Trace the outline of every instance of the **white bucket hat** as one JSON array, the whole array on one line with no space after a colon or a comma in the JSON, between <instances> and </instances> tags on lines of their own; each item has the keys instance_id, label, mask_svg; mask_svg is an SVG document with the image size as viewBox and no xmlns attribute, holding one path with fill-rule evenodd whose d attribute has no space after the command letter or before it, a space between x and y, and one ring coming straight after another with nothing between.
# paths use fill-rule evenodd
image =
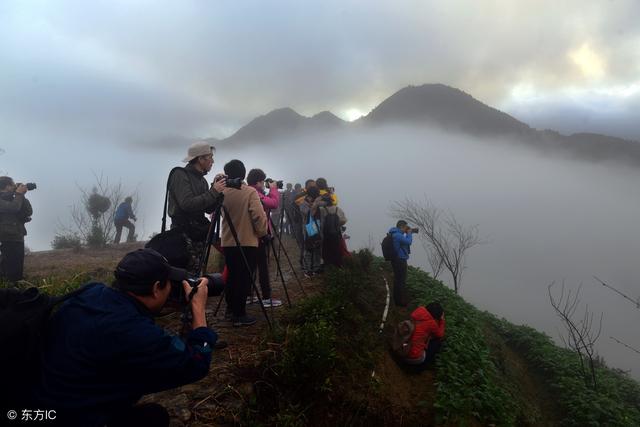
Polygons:
<instances>
[{"instance_id":1,"label":"white bucket hat","mask_svg":"<svg viewBox=\"0 0 640 427\"><path fill-rule=\"evenodd\" d=\"M189 147L187 157L183 158L183 162L189 162L195 158L201 156L205 156L211 154L215 151L215 147L206 142L196 142Z\"/></svg>"}]
</instances>

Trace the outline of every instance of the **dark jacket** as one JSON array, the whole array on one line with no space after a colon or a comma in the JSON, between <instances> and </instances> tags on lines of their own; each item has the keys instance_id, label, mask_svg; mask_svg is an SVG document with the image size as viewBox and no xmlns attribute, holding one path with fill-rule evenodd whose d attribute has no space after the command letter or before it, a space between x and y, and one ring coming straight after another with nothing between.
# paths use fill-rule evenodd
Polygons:
<instances>
[{"instance_id":1,"label":"dark jacket","mask_svg":"<svg viewBox=\"0 0 640 427\"><path fill-rule=\"evenodd\" d=\"M394 227L389 230L389 232L392 236L393 240L394 249L397 257L402 260L408 260L410 252L410 247L412 243L412 234L406 234L402 232L398 227Z\"/></svg>"},{"instance_id":2,"label":"dark jacket","mask_svg":"<svg viewBox=\"0 0 640 427\"><path fill-rule=\"evenodd\" d=\"M184 168L175 170L170 179L169 186L168 215L172 218L172 226L186 224L190 222L206 223L205 213L212 213L220 203L220 194L209 186L203 174L197 170L192 165L188 165Z\"/></svg>"},{"instance_id":3,"label":"dark jacket","mask_svg":"<svg viewBox=\"0 0 640 427\"><path fill-rule=\"evenodd\" d=\"M2 192L0 195L0 241L13 241L20 242L24 241L24 237L27 233L25 223L30 221L33 213L32 207L29 201L25 198L23 194Z\"/></svg>"},{"instance_id":4,"label":"dark jacket","mask_svg":"<svg viewBox=\"0 0 640 427\"><path fill-rule=\"evenodd\" d=\"M143 395L169 389L197 381L207 374L211 360L211 350L217 339L215 332L203 326L190 332L186 342L175 336L169 335L154 322L146 307L127 294L96 282L79 295L64 303L52 319L47 333L42 361L42 379L34 391L35 400L42 407L57 410L61 417L72 417L64 425L102 425L116 412L132 405Z\"/></svg>"}]
</instances>

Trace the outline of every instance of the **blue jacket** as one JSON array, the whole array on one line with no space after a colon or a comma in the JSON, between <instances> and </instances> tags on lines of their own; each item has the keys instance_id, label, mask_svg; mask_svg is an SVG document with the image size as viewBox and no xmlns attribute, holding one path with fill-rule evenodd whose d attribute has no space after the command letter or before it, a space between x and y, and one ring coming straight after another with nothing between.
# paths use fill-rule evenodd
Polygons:
<instances>
[{"instance_id":1,"label":"blue jacket","mask_svg":"<svg viewBox=\"0 0 640 427\"><path fill-rule=\"evenodd\" d=\"M398 227L394 227L389 230L389 232L392 235L394 248L396 254L399 259L405 260L409 259L410 250L410 246L412 243L412 234L406 234L402 232Z\"/></svg>"},{"instance_id":2,"label":"blue jacket","mask_svg":"<svg viewBox=\"0 0 640 427\"><path fill-rule=\"evenodd\" d=\"M125 221L131 218L136 218L133 212L131 203L123 202L117 207L114 217L114 221Z\"/></svg>"},{"instance_id":3,"label":"blue jacket","mask_svg":"<svg viewBox=\"0 0 640 427\"><path fill-rule=\"evenodd\" d=\"M216 333L208 328L200 327L190 332L186 342L175 336L168 335L164 330L155 324L150 312L134 298L123 292L107 287L99 282L89 285L87 290L65 302L51 320L45 341L45 348L42 358L42 380L35 386L34 399L43 407L57 410L59 419L66 425L96 426L105 424L109 417L119 410L130 407L144 395L173 388L199 380L207 374L211 360L211 350L217 339Z\"/></svg>"}]
</instances>

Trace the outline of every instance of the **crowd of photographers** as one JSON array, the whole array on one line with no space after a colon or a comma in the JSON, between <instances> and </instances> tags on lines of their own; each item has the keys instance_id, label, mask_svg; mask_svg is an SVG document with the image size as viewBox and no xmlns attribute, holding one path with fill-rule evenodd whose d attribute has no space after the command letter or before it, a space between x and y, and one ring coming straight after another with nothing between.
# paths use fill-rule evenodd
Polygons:
<instances>
[{"instance_id":1,"label":"crowd of photographers","mask_svg":"<svg viewBox=\"0 0 640 427\"><path fill-rule=\"evenodd\" d=\"M72 426L137 425L168 425L170 419L165 409L155 404L136 404L141 396L197 381L207 375L213 349L226 346L208 326L205 311L208 296L224 294L226 305L225 318L236 327L253 325L257 319L247 313L247 303L259 302L263 307L279 307L283 302L273 297L268 264L270 249L278 263L272 240L284 233L294 237L300 249L300 262L307 277L321 273L324 265L340 266L348 253L343 235L346 218L335 193L323 178L307 181L304 187L269 180L262 169L247 170L240 160L230 160L209 184L205 177L213 168L215 149L206 142L189 146L185 167L173 168L168 178L165 208L171 220L170 228L157 235L144 248L127 254L116 267L113 284L91 283L67 296L48 322L41 344L43 350L36 360L21 356L19 347L3 354L5 365L17 364L6 380L13 385L4 403L57 409L59 422ZM14 183L10 177L0 177L0 248L2 252L2 279L13 283L22 279L25 226L33 213L25 195L28 186ZM152 320L168 302L179 300L184 306L183 322L186 326L181 337L169 335ZM223 275L204 275L211 245L224 255L225 270ZM131 199L127 199L118 209L118 241L123 227L129 228L128 241L133 235ZM27 293L8 288L3 296L8 305L19 305ZM31 363L29 380L20 374L25 363ZM46 316L53 306L45 302L41 309ZM22 320L15 316L15 325Z\"/></svg>"}]
</instances>

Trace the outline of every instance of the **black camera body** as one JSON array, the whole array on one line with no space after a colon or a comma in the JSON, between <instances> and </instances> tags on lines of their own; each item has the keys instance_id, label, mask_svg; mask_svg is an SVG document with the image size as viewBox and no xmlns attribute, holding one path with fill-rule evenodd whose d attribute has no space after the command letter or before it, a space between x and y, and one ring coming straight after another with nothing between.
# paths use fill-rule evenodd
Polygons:
<instances>
[{"instance_id":1,"label":"black camera body","mask_svg":"<svg viewBox=\"0 0 640 427\"><path fill-rule=\"evenodd\" d=\"M24 184L27 188L28 191L32 191L36 189L37 187L38 186L34 183L26 183ZM24 185L22 184L22 183L17 183L16 186Z\"/></svg>"},{"instance_id":2,"label":"black camera body","mask_svg":"<svg viewBox=\"0 0 640 427\"><path fill-rule=\"evenodd\" d=\"M206 276L209 280L208 286L208 297L219 296L224 291L225 285L222 275L218 273L214 273ZM169 301L176 303L183 304L187 303L185 294L182 282L176 281L171 281L171 289L169 297ZM193 289L200 283L200 278L188 278L186 280Z\"/></svg>"},{"instance_id":3,"label":"black camera body","mask_svg":"<svg viewBox=\"0 0 640 427\"><path fill-rule=\"evenodd\" d=\"M278 189L282 189L284 188L284 184L283 180L280 180L276 181L270 178L268 178L264 181L269 185L273 182L277 182L276 183Z\"/></svg>"},{"instance_id":4,"label":"black camera body","mask_svg":"<svg viewBox=\"0 0 640 427\"><path fill-rule=\"evenodd\" d=\"M411 230L413 234L419 233L419 228L412 228Z\"/></svg>"},{"instance_id":5,"label":"black camera body","mask_svg":"<svg viewBox=\"0 0 640 427\"><path fill-rule=\"evenodd\" d=\"M228 178L228 176L224 175L219 177L213 182L216 182L223 178L222 177L226 178L226 187L237 189L240 189L242 185L243 181L241 178Z\"/></svg>"},{"instance_id":6,"label":"black camera body","mask_svg":"<svg viewBox=\"0 0 640 427\"><path fill-rule=\"evenodd\" d=\"M236 189L240 189L243 182L244 181L240 178L232 178L234 179L227 178L226 185L228 187Z\"/></svg>"}]
</instances>

